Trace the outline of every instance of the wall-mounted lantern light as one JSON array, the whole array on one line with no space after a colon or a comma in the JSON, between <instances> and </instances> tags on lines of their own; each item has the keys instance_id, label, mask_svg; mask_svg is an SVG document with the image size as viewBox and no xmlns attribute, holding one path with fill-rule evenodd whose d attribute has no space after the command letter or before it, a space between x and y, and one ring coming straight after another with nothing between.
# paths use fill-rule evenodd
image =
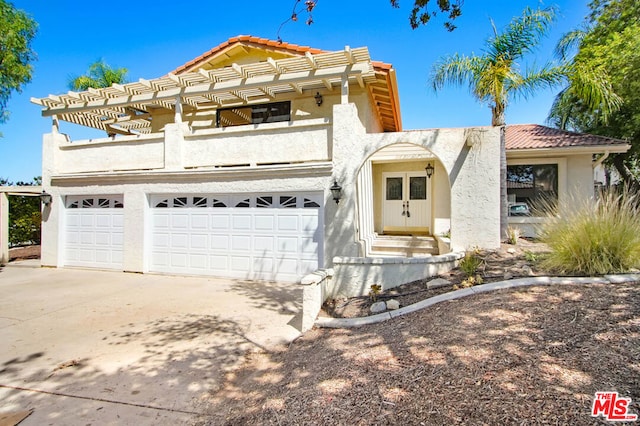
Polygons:
<instances>
[{"instance_id":1,"label":"wall-mounted lantern light","mask_svg":"<svg viewBox=\"0 0 640 426\"><path fill-rule=\"evenodd\" d=\"M46 206L48 206L50 205L52 201L52 197L51 194L47 193L43 190L41 194L40 195L41 202Z\"/></svg>"},{"instance_id":2,"label":"wall-mounted lantern light","mask_svg":"<svg viewBox=\"0 0 640 426\"><path fill-rule=\"evenodd\" d=\"M321 94L318 91L314 97L317 106L321 106L323 102L323 98Z\"/></svg>"},{"instance_id":3,"label":"wall-mounted lantern light","mask_svg":"<svg viewBox=\"0 0 640 426\"><path fill-rule=\"evenodd\" d=\"M333 200L338 204L342 196L341 191L342 191L342 187L337 183L337 180L334 180L334 184L329 188L332 194Z\"/></svg>"},{"instance_id":4,"label":"wall-mounted lantern light","mask_svg":"<svg viewBox=\"0 0 640 426\"><path fill-rule=\"evenodd\" d=\"M429 177L430 179L434 172L434 168L432 164L430 162L425 168L425 169L428 179Z\"/></svg>"}]
</instances>

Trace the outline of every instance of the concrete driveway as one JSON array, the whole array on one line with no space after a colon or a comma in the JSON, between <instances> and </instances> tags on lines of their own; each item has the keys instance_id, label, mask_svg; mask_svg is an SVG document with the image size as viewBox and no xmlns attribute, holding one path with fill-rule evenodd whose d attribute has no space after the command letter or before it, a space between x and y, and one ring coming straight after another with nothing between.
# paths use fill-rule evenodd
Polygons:
<instances>
[{"instance_id":1,"label":"concrete driveway","mask_svg":"<svg viewBox=\"0 0 640 426\"><path fill-rule=\"evenodd\" d=\"M201 396L217 389L228 370L238 364L249 351L263 349L271 350L299 336L301 289L293 284L243 282L223 279L146 275L99 271L40 268L37 260L11 263L0 271L0 417L8 412L34 409L20 425L188 424L206 409L199 402Z\"/></svg>"}]
</instances>

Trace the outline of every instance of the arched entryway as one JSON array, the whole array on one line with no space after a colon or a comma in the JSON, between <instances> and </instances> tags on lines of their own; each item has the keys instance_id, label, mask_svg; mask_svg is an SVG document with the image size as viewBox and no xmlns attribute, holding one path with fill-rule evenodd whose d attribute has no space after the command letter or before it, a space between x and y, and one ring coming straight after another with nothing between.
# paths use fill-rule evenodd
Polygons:
<instances>
[{"instance_id":1,"label":"arched entryway","mask_svg":"<svg viewBox=\"0 0 640 426\"><path fill-rule=\"evenodd\" d=\"M447 172L439 158L426 148L412 143L400 142L381 148L368 157L358 172L357 181L358 203L358 216L360 236L366 256L378 253L392 255L394 250L401 254L407 254L408 250L398 250L398 246L386 245L392 239L384 240L393 237L393 241L400 241L399 237L413 237L409 240L413 246L409 252L414 256L439 254L438 246L432 236L447 236L450 230L451 214L450 184Z\"/></svg>"}]
</instances>

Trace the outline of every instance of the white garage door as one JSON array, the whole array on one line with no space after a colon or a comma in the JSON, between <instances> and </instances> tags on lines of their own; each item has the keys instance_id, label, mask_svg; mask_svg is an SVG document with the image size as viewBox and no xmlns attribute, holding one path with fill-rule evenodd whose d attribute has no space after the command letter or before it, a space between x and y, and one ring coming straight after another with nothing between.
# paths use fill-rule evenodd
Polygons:
<instances>
[{"instance_id":1,"label":"white garage door","mask_svg":"<svg viewBox=\"0 0 640 426\"><path fill-rule=\"evenodd\" d=\"M321 215L322 193L312 194L269 194L233 196L227 195L176 195L151 197L151 242L150 271L162 272L207 275L249 279L296 281L304 275L317 269L321 263L322 245L322 222Z\"/></svg>"},{"instance_id":2,"label":"white garage door","mask_svg":"<svg viewBox=\"0 0 640 426\"><path fill-rule=\"evenodd\" d=\"M63 265L68 266L79 266L123 270L123 196L67 196L65 206L64 257Z\"/></svg>"}]
</instances>

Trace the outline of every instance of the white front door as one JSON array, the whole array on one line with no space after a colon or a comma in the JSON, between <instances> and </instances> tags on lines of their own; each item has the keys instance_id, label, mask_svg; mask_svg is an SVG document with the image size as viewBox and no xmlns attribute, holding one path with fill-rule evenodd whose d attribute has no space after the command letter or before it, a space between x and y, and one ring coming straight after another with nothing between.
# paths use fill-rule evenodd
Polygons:
<instances>
[{"instance_id":1,"label":"white front door","mask_svg":"<svg viewBox=\"0 0 640 426\"><path fill-rule=\"evenodd\" d=\"M383 173L383 226L385 232L411 232L428 233L430 220L430 181L424 172L403 172L399 173Z\"/></svg>"}]
</instances>

